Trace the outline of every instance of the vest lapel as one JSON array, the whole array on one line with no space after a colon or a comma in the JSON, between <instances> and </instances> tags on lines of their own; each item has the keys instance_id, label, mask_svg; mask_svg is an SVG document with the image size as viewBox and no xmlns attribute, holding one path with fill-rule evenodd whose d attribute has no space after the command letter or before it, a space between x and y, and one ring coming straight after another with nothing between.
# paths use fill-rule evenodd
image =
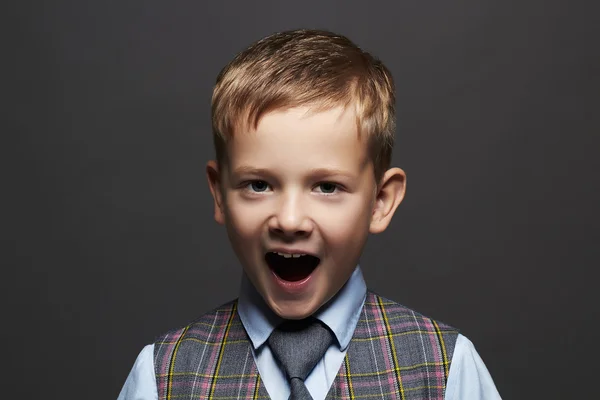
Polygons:
<instances>
[{"instance_id":1,"label":"vest lapel","mask_svg":"<svg viewBox=\"0 0 600 400\"><path fill-rule=\"evenodd\" d=\"M158 398L168 400L184 398L197 399L229 398L242 399L267 399L268 395L260 381L257 368L254 362L249 341L237 312L237 302L233 301L203 316L195 322L182 329L170 332L156 341L154 362L157 382Z\"/></svg>"},{"instance_id":2,"label":"vest lapel","mask_svg":"<svg viewBox=\"0 0 600 400\"><path fill-rule=\"evenodd\" d=\"M326 399L352 399L359 398L382 399L443 399L451 359L458 332L451 327L438 323L396 303L368 292L362 312L344 360L328 394ZM403 349L414 349L409 352Z\"/></svg>"}]
</instances>

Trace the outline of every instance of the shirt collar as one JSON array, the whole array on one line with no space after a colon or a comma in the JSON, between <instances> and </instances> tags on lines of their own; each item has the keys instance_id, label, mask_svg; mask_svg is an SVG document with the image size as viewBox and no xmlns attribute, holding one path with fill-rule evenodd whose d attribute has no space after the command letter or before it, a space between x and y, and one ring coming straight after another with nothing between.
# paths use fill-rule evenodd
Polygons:
<instances>
[{"instance_id":1,"label":"shirt collar","mask_svg":"<svg viewBox=\"0 0 600 400\"><path fill-rule=\"evenodd\" d=\"M318 310L313 316L321 321L331 329L337 340L340 350L345 350L349 344L354 332L366 295L366 285L361 270L358 265L349 279L333 298ZM257 349L264 344L272 332L283 320L269 308L262 297L254 287L244 272L242 279L240 294L238 304L238 311L243 325L255 349Z\"/></svg>"}]
</instances>

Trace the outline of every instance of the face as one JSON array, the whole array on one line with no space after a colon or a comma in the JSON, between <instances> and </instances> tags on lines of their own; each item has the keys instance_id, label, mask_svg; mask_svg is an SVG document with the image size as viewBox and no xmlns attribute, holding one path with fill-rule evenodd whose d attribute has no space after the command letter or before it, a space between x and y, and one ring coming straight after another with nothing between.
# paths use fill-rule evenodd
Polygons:
<instances>
[{"instance_id":1,"label":"face","mask_svg":"<svg viewBox=\"0 0 600 400\"><path fill-rule=\"evenodd\" d=\"M368 155L366 140L358 137L355 114L351 109L337 108L315 113L304 107L271 112L262 117L256 129L236 134L234 139L229 141L227 149L228 161L218 166L216 162L210 162L207 168L211 190L215 199L215 219L225 225L234 250L249 278L272 310L284 319L299 319L311 315L332 297L346 282L355 268L370 231L377 231L389 212L384 217L381 211L392 200L380 198L373 172L373 165ZM401 194L390 207L391 215L402 198Z\"/></svg>"}]
</instances>

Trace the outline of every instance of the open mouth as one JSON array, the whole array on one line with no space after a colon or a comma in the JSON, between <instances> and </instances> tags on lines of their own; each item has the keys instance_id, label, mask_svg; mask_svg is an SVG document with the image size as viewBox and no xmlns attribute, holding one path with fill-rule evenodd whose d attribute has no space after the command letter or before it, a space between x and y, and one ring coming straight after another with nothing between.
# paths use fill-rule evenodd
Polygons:
<instances>
[{"instance_id":1,"label":"open mouth","mask_svg":"<svg viewBox=\"0 0 600 400\"><path fill-rule=\"evenodd\" d=\"M294 282L302 280L308 277L320 263L320 258L308 254L300 255L296 254L292 255L273 252L268 252L265 256L266 261L271 270L281 279L285 281Z\"/></svg>"}]
</instances>

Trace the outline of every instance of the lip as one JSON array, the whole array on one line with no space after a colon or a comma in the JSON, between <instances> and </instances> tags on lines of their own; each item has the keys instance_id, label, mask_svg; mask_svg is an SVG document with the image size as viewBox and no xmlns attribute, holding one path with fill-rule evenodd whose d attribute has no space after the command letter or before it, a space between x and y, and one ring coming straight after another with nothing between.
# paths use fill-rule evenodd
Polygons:
<instances>
[{"instance_id":1,"label":"lip","mask_svg":"<svg viewBox=\"0 0 600 400\"><path fill-rule=\"evenodd\" d=\"M270 271L276 284L284 291L290 294L297 294L302 292L309 286L313 276L318 267L307 276L307 277L299 281L285 281L280 278L274 271Z\"/></svg>"}]
</instances>

